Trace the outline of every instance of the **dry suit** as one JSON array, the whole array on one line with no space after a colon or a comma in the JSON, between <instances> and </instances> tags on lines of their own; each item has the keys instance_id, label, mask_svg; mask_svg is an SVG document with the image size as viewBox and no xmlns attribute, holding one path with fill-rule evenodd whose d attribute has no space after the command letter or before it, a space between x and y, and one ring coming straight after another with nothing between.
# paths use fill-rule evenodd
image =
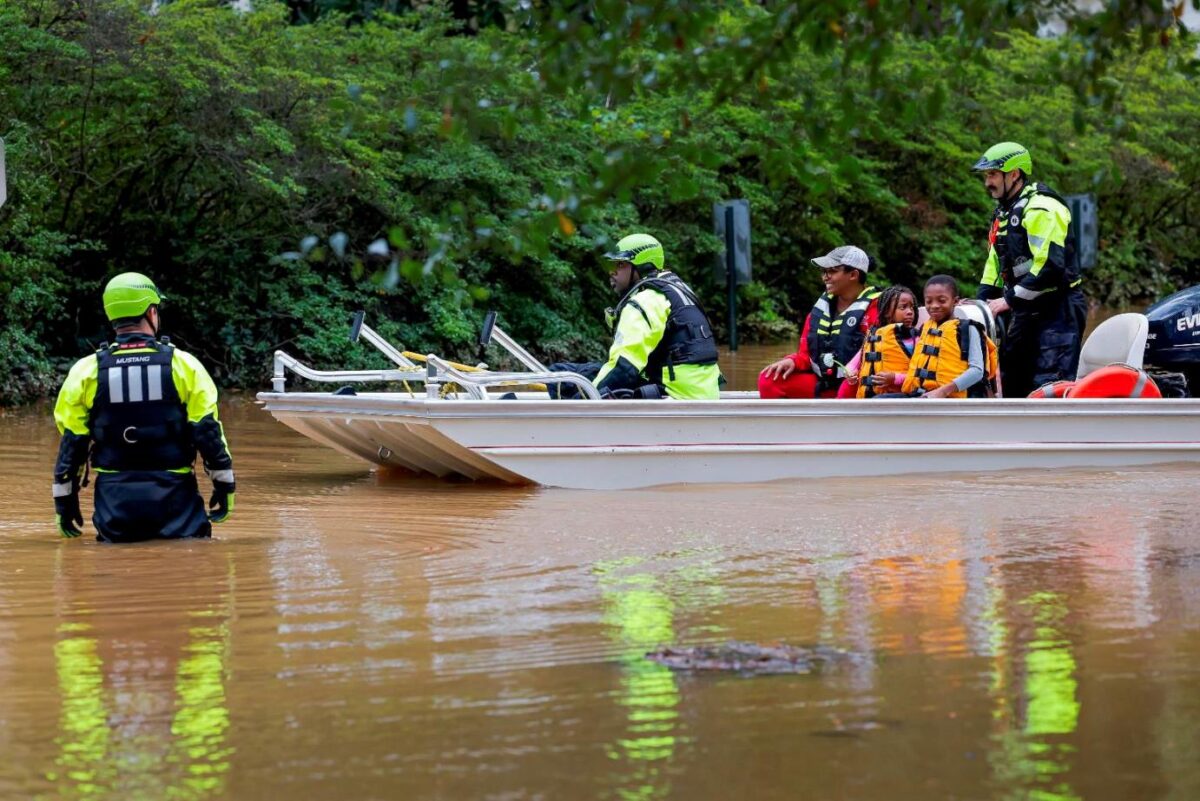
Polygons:
<instances>
[{"instance_id":1,"label":"dry suit","mask_svg":"<svg viewBox=\"0 0 1200 801\"><path fill-rule=\"evenodd\" d=\"M668 271L656 271L633 286L614 310L613 339L607 360L600 369L594 383L601 394L657 388L661 394L680 399L717 399L719 395L718 353L711 325L695 294L682 279Z\"/></svg>"},{"instance_id":2,"label":"dry suit","mask_svg":"<svg viewBox=\"0 0 1200 801\"><path fill-rule=\"evenodd\" d=\"M96 475L93 523L100 541L117 542L211 536L211 524L199 491L193 467L198 452L212 480L232 493L234 481L232 460L217 411L217 389L208 373L195 357L143 333L117 335L116 343L78 361L70 371L58 395L53 415L62 438L54 472L54 497L77 494L87 461Z\"/></svg>"},{"instance_id":3,"label":"dry suit","mask_svg":"<svg viewBox=\"0 0 1200 801\"><path fill-rule=\"evenodd\" d=\"M989 251L977 297L985 301L1003 296L1011 308L1000 355L1004 394L1009 397L1024 397L1035 388L1052 381L1075 378L1088 306L1080 289L1081 277L1068 249L1071 215L1062 197L1044 184L1027 184L1015 198L998 203L989 236Z\"/></svg>"}]
</instances>

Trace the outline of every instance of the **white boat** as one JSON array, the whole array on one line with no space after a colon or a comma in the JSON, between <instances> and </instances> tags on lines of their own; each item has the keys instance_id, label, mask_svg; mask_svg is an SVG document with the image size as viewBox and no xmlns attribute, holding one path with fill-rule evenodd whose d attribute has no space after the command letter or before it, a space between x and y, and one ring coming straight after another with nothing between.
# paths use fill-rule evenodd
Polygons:
<instances>
[{"instance_id":1,"label":"white boat","mask_svg":"<svg viewBox=\"0 0 1200 801\"><path fill-rule=\"evenodd\" d=\"M325 372L310 369L284 353L276 353L274 390L257 396L271 414L296 431L337 450L375 464L438 476L587 489L622 489L679 483L737 483L801 478L1076 467L1103 468L1200 460L1200 399L964 399L960 400L882 399L860 402L829 400L760 400L755 393L724 393L717 401L601 401L585 378L549 372L499 331L497 336L531 372L468 374L431 354L421 368L361 324L361 317L354 328L396 362L398 370ZM346 394L284 391L286 370L314 381L405 381L411 391ZM550 400L545 392L508 392L512 399L500 399L488 389L548 380L575 382L588 400ZM1144 321L1126 320L1134 334L1117 339L1120 360L1139 360L1146 338ZM1102 364L1117 360L1100 351L1094 334L1084 355Z\"/></svg>"},{"instance_id":2,"label":"white boat","mask_svg":"<svg viewBox=\"0 0 1200 801\"><path fill-rule=\"evenodd\" d=\"M331 393L260 393L267 410L287 426L338 451L375 463L435 475L585 489L624 489L676 483L731 483L803 478L945 472L966 473L1023 468L1114 467L1200 460L1200 400L1124 400L1094 399L1045 401L1004 399L835 401L831 400L765 400L731 397L716 401L551 401L522 397L514 401L409 397L396 392L333 396Z\"/></svg>"}]
</instances>

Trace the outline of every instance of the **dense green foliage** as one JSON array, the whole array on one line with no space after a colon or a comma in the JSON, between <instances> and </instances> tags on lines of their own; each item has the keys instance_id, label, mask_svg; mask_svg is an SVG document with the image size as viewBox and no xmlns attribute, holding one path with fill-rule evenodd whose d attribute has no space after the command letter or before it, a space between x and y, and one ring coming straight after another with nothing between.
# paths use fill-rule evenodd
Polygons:
<instances>
[{"instance_id":1,"label":"dense green foliage","mask_svg":"<svg viewBox=\"0 0 1200 801\"><path fill-rule=\"evenodd\" d=\"M66 364L107 335L98 300L105 278L127 268L153 275L168 296L167 330L225 382L260 387L278 346L320 366L379 364L371 350L344 341L350 311L365 307L372 326L411 349L473 357L473 337L486 308L496 308L512 334L546 358L597 356L605 341L601 310L612 302L597 254L621 233L643 228L663 238L670 263L719 307L722 288L713 280L712 202L746 196L752 207L755 282L742 292L744 337L787 336L819 288L807 258L850 240L877 254L887 279L914 282L934 272L951 272L972 286L980 270L990 201L967 167L993 141L1016 138L1033 149L1036 176L1064 192L1096 191L1102 208L1102 259L1085 287L1093 300L1114 304L1200 281L1200 236L1191 189L1200 177L1200 153L1192 146L1200 112L1200 88L1185 68L1194 45L1173 42L1112 52L1097 95L1054 77L1089 56L1079 36L1049 41L1021 32L989 33L990 46L963 56L963 31L917 30L887 38L887 58L852 58L833 21L834 40L772 37L777 20L758 6L735 6L706 21L706 47L660 47L662 36L598 42L597 53L613 49L607 73L580 50L503 20L486 24L433 4L395 4L405 15L315 13L355 10L335 3L257 3L249 15L203 0L177 0L149 16L129 1L33 3L0 0L0 132L8 146L10 198L0 218L0 403L32 397L51 387ZM608 81L561 85L563 76L608 75ZM789 45L758 57L764 39ZM747 50L743 57L715 56L726 46Z\"/></svg>"}]
</instances>

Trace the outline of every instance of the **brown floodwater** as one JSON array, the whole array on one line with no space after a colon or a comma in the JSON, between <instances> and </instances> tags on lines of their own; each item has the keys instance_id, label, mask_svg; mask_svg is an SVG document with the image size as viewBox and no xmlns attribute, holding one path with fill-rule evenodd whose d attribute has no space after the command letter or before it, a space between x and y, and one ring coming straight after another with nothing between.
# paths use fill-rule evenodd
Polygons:
<instances>
[{"instance_id":1,"label":"brown floodwater","mask_svg":"<svg viewBox=\"0 0 1200 801\"><path fill-rule=\"evenodd\" d=\"M488 486L382 477L289 431L245 399L222 407L239 474L236 512L212 541L115 546L56 537L48 484L57 441L46 407L0 415L0 798L175 799L797 799L1200 799L1200 544L1195 507L1196 467L926 478L915 460L911 477L605 492ZM816 676L679 675L642 657L656 647L730 641L833 645L857 656ZM729 373L746 377L784 348L741 353Z\"/></svg>"}]
</instances>

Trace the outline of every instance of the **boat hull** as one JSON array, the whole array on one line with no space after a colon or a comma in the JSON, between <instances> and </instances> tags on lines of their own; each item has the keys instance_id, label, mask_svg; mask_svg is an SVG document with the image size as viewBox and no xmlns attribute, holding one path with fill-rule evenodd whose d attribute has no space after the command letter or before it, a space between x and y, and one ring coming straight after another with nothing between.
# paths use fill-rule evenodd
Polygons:
<instances>
[{"instance_id":1,"label":"boat hull","mask_svg":"<svg viewBox=\"0 0 1200 801\"><path fill-rule=\"evenodd\" d=\"M299 432L340 451L371 462L439 476L588 489L623 489L678 483L735 483L811 477L870 476L939 472L966 473L1027 468L1112 467L1200 461L1200 400L976 400L768 401L744 398L715 401L640 401L458 400L415 398L382 392L340 397L325 393L261 393L258 397L273 416Z\"/></svg>"}]
</instances>

